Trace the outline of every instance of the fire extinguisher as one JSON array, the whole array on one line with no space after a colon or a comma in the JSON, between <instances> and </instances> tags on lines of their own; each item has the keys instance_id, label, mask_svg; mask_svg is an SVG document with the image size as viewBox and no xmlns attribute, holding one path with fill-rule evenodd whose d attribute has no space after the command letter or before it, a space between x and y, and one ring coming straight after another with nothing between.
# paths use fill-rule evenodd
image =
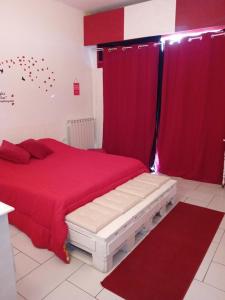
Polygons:
<instances>
[{"instance_id":1,"label":"fire extinguisher","mask_svg":"<svg viewBox=\"0 0 225 300\"><path fill-rule=\"evenodd\" d=\"M78 81L76 80L74 80L73 87L73 91L75 96L80 95L80 85Z\"/></svg>"}]
</instances>

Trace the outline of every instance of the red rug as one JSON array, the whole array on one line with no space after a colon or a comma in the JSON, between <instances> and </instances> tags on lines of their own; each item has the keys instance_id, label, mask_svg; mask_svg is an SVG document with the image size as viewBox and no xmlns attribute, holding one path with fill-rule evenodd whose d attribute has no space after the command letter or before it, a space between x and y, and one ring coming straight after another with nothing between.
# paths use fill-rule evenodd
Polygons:
<instances>
[{"instance_id":1,"label":"red rug","mask_svg":"<svg viewBox=\"0 0 225 300\"><path fill-rule=\"evenodd\" d=\"M168 215L122 263L102 282L103 286L127 300L182 300L184 297L213 238L224 215L223 213L180 202Z\"/></svg>"}]
</instances>

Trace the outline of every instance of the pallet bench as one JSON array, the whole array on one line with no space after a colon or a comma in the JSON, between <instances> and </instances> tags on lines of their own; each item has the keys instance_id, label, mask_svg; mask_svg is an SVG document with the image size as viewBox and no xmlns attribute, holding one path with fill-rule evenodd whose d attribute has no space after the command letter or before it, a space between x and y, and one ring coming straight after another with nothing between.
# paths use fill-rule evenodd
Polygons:
<instances>
[{"instance_id":1,"label":"pallet bench","mask_svg":"<svg viewBox=\"0 0 225 300\"><path fill-rule=\"evenodd\" d=\"M119 252L123 251L124 256L133 250L137 245L168 213L176 204L176 181L171 179L167 176L155 175L144 173L121 185L114 190L100 197L67 215L66 220L69 230L68 241L74 246L81 249L90 254L90 258L89 262L97 269L103 272L109 272L114 266L116 257Z\"/></svg>"}]
</instances>

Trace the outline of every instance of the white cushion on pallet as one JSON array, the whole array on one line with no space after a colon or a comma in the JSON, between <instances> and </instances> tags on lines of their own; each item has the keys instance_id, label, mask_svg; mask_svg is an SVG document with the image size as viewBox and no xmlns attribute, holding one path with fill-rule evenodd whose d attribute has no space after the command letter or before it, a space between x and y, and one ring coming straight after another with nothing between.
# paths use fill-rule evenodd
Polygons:
<instances>
[{"instance_id":1,"label":"white cushion on pallet","mask_svg":"<svg viewBox=\"0 0 225 300\"><path fill-rule=\"evenodd\" d=\"M99 205L95 203L91 202L79 208L66 216L66 221L70 222L86 229L94 233L98 232L101 229L108 224L113 220L118 217L121 213L117 210L116 210Z\"/></svg>"},{"instance_id":2,"label":"white cushion on pallet","mask_svg":"<svg viewBox=\"0 0 225 300\"><path fill-rule=\"evenodd\" d=\"M160 186L167 182L169 179L170 181L170 177L162 175L159 175L147 173L144 173L136 177L135 178L136 181L139 181L147 183L154 184L158 186Z\"/></svg>"},{"instance_id":3,"label":"white cushion on pallet","mask_svg":"<svg viewBox=\"0 0 225 300\"><path fill-rule=\"evenodd\" d=\"M93 202L108 208L117 210L118 211L121 213L124 213L134 206L143 199L142 198L142 197L135 195L130 194L126 194L122 192L117 190L114 190L110 192L101 197L95 199Z\"/></svg>"},{"instance_id":4,"label":"white cushion on pallet","mask_svg":"<svg viewBox=\"0 0 225 300\"><path fill-rule=\"evenodd\" d=\"M147 183L140 181L133 180L129 180L129 181L119 186L116 190L124 192L130 194L136 195L142 197L146 197L158 188L158 186L154 184Z\"/></svg>"},{"instance_id":5,"label":"white cushion on pallet","mask_svg":"<svg viewBox=\"0 0 225 300\"><path fill-rule=\"evenodd\" d=\"M147 232L155 227L160 218L154 219L155 214L160 211L161 219L169 212L169 210L175 206L177 202L175 195L176 191L176 180L168 180L166 183L159 187L150 195L144 198L134 206L124 213L117 217L96 233L94 233L72 222L66 221L69 228L69 241L75 246L92 254L88 263L93 263L94 267L103 272L107 272L112 269L114 261L114 256L118 251L122 249L129 252L139 243L139 239L136 239L136 234L145 228ZM82 250L82 255L78 255L76 250L73 255L87 263L87 255L84 256ZM172 205L168 207L166 203L171 202Z\"/></svg>"}]
</instances>

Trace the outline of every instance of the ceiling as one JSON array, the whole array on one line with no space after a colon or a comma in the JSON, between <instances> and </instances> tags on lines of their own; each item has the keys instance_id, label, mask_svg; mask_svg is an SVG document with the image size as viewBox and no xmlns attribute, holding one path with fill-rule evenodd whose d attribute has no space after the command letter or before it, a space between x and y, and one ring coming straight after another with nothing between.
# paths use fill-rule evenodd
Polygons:
<instances>
[{"instance_id":1,"label":"ceiling","mask_svg":"<svg viewBox=\"0 0 225 300\"><path fill-rule=\"evenodd\" d=\"M87 13L91 13L108 10L110 9L122 7L124 6L142 2L144 2L147 0L57 0L86 12Z\"/></svg>"}]
</instances>

